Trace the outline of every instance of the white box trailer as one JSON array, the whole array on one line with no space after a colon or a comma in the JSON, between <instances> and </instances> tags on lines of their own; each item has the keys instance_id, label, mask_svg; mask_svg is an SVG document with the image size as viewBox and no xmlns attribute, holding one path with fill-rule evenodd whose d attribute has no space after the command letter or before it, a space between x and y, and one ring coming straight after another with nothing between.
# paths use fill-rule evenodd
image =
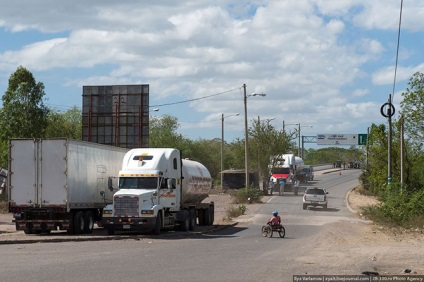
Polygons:
<instances>
[{"instance_id":1,"label":"white box trailer","mask_svg":"<svg viewBox=\"0 0 424 282\"><path fill-rule=\"evenodd\" d=\"M121 166L122 160L128 149L94 143L63 138L56 139L11 139L9 145L9 174L8 181L9 209L14 215L17 230L24 230L26 234L43 233L48 233L53 230L66 230L71 234L91 233L95 222L101 222L103 208L113 200L113 191L108 190L108 178L117 178Z\"/></svg>"}]
</instances>

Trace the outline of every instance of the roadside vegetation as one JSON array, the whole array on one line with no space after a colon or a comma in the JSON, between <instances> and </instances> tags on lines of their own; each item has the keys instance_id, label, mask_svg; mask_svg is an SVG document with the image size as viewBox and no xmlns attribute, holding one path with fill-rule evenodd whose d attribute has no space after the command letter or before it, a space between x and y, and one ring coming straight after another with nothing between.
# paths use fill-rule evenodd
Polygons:
<instances>
[{"instance_id":1,"label":"roadside vegetation","mask_svg":"<svg viewBox=\"0 0 424 282\"><path fill-rule=\"evenodd\" d=\"M330 164L338 160L345 162L360 162L362 171L360 179L364 194L378 196L382 204L365 211L368 217L380 223L411 228L423 228L424 216L424 156L423 148L424 140L424 74L417 73L410 79L409 86L402 95L403 99L400 110L401 118L393 121L392 136L392 177L390 185L387 180L388 162L388 127L384 124L370 126L367 146L363 147L310 149L304 150L304 160L307 165ZM65 137L76 139L82 139L82 115L80 107L75 106L65 111L47 107L45 103L43 82L37 82L30 71L21 66L10 76L8 88L2 97L3 106L0 111L0 167L7 168L8 160L8 139L13 138L42 138ZM221 138L210 140L201 139L191 140L178 133L179 124L177 118L165 115L158 118L150 117L149 142L151 148L171 147L181 149L184 158L189 158L203 163L210 170L215 186L220 187L221 159ZM269 160L276 152L297 154L296 141L298 137L296 129L289 131L274 127L269 120L258 119L249 120L250 127L248 128L249 140L250 171L257 171L260 179L269 179ZM237 139L224 145L224 169L244 169L244 140ZM247 211L246 205L260 202L263 194L257 188L234 190L234 203L238 205L227 212L232 218ZM403 124L405 134L404 149L404 183L400 183L401 162L400 158L401 128ZM7 194L5 190L0 196L0 212L7 211ZM266 180L263 187L267 187Z\"/></svg>"},{"instance_id":2,"label":"roadside vegetation","mask_svg":"<svg viewBox=\"0 0 424 282\"><path fill-rule=\"evenodd\" d=\"M392 142L391 151L392 167L391 182L388 181L388 127L384 124L372 124L368 138L368 159L360 179L363 185L363 190L365 194L378 196L381 205L366 209L364 213L367 217L378 223L388 226L401 227L411 229L424 229L424 153L423 149L424 139L424 111L424 74L415 73L409 82L409 86L402 94L403 98L400 111L399 119L392 121ZM402 139L404 145L403 153L404 159L403 166L404 176L401 184L401 147ZM403 139L401 135L402 127L405 134Z\"/></svg>"}]
</instances>

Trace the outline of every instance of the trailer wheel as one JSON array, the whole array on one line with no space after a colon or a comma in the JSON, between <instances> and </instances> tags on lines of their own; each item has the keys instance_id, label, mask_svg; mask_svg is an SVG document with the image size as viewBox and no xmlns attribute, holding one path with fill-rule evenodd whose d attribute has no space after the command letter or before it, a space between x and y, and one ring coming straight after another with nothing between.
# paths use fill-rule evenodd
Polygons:
<instances>
[{"instance_id":1,"label":"trailer wheel","mask_svg":"<svg viewBox=\"0 0 424 282\"><path fill-rule=\"evenodd\" d=\"M85 212L84 217L84 225L85 223L84 229L84 233L92 234L94 227L94 216L93 212L89 210L90 211Z\"/></svg>"},{"instance_id":2,"label":"trailer wheel","mask_svg":"<svg viewBox=\"0 0 424 282\"><path fill-rule=\"evenodd\" d=\"M189 211L185 209L184 211L183 209L183 221L182 221L180 226L180 230L186 232L189 230L190 220L190 218Z\"/></svg>"},{"instance_id":3,"label":"trailer wheel","mask_svg":"<svg viewBox=\"0 0 424 282\"><path fill-rule=\"evenodd\" d=\"M153 234L156 235L160 235L161 230L162 226L162 219L161 212L158 212L158 214L156 220L155 229L154 227Z\"/></svg>"},{"instance_id":4,"label":"trailer wheel","mask_svg":"<svg viewBox=\"0 0 424 282\"><path fill-rule=\"evenodd\" d=\"M213 225L214 221L214 206L212 205L210 206L211 220L210 225Z\"/></svg>"},{"instance_id":5,"label":"trailer wheel","mask_svg":"<svg viewBox=\"0 0 424 282\"><path fill-rule=\"evenodd\" d=\"M211 210L209 206L205 209L204 210L203 216L204 218L204 225L208 225L206 226L212 225Z\"/></svg>"},{"instance_id":6,"label":"trailer wheel","mask_svg":"<svg viewBox=\"0 0 424 282\"><path fill-rule=\"evenodd\" d=\"M84 215L82 211L77 211L74 216L73 227L74 234L76 234L76 235L84 233L85 224L84 223Z\"/></svg>"},{"instance_id":7,"label":"trailer wheel","mask_svg":"<svg viewBox=\"0 0 424 282\"><path fill-rule=\"evenodd\" d=\"M202 226L205 225L204 218L204 211L203 209L199 209L197 210L198 218L198 225Z\"/></svg>"},{"instance_id":8,"label":"trailer wheel","mask_svg":"<svg viewBox=\"0 0 424 282\"><path fill-rule=\"evenodd\" d=\"M193 209L189 209L189 230L192 231L195 229L196 223L196 210L192 208Z\"/></svg>"}]
</instances>

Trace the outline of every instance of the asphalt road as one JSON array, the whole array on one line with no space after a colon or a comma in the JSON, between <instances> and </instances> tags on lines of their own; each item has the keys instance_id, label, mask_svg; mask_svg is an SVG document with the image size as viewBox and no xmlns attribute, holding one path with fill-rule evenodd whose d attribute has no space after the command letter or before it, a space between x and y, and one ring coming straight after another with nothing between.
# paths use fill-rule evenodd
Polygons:
<instances>
[{"instance_id":1,"label":"asphalt road","mask_svg":"<svg viewBox=\"0 0 424 282\"><path fill-rule=\"evenodd\" d=\"M302 192L297 197L288 192L281 196L276 196L260 208L253 219L253 223L239 225L210 234L167 233L157 237L144 236L137 240L98 241L2 245L0 258L1 272L1 281L152 281L292 281L293 274L304 274L308 272L308 265L297 263L300 257L308 257L308 249L312 246L315 235L322 231L326 223L349 220L353 222L357 220L346 207L344 202L347 191L357 185L358 170L345 170L341 176L337 173L318 175L308 186L325 187L329 193L328 209L314 208L302 210ZM270 216L273 210L279 210L286 230L286 238L268 238L262 237L260 229ZM321 266L325 268L324 258Z\"/></svg>"}]
</instances>

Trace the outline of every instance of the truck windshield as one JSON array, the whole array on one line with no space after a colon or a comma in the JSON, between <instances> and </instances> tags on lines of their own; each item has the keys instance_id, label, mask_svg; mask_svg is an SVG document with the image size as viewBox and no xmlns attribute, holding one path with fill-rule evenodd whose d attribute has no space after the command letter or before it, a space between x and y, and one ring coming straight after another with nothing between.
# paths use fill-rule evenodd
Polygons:
<instances>
[{"instance_id":1,"label":"truck windshield","mask_svg":"<svg viewBox=\"0 0 424 282\"><path fill-rule=\"evenodd\" d=\"M158 178L156 177L120 177L119 180L119 189L156 189L158 184Z\"/></svg>"},{"instance_id":2,"label":"truck windshield","mask_svg":"<svg viewBox=\"0 0 424 282\"><path fill-rule=\"evenodd\" d=\"M290 168L286 167L282 168L278 168L274 167L272 171L273 174L290 174Z\"/></svg>"}]
</instances>

